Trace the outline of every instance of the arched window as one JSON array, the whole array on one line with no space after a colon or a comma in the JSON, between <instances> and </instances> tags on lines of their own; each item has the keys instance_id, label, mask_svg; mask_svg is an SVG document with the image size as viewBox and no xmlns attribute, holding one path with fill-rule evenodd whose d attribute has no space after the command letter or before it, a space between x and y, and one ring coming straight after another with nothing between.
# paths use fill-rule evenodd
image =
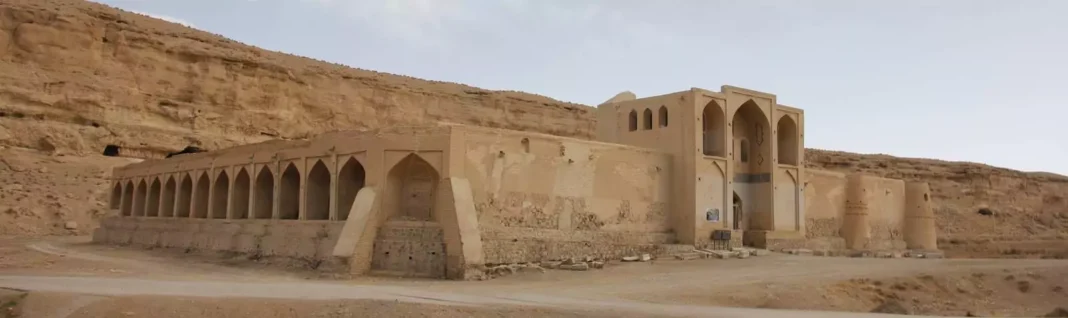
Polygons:
<instances>
[{"instance_id":1,"label":"arched window","mask_svg":"<svg viewBox=\"0 0 1068 318\"><path fill-rule=\"evenodd\" d=\"M665 106L661 106L659 110L659 126L662 127L667 127L668 125L668 111L666 107Z\"/></svg>"},{"instance_id":2,"label":"arched window","mask_svg":"<svg viewBox=\"0 0 1068 318\"><path fill-rule=\"evenodd\" d=\"M646 130L651 130L653 126L653 114L651 110L649 109L645 109L643 113L643 129Z\"/></svg>"},{"instance_id":3,"label":"arched window","mask_svg":"<svg viewBox=\"0 0 1068 318\"><path fill-rule=\"evenodd\" d=\"M636 131L638 127L637 113L635 110L631 110L629 114L629 131Z\"/></svg>"}]
</instances>

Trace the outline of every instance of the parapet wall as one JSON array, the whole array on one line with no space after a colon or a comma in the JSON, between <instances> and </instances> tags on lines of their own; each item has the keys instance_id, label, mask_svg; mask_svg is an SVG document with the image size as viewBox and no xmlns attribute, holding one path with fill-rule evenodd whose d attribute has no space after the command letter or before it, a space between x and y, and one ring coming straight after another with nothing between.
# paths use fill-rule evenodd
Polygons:
<instances>
[{"instance_id":1,"label":"parapet wall","mask_svg":"<svg viewBox=\"0 0 1068 318\"><path fill-rule=\"evenodd\" d=\"M849 249L867 249L874 250L905 249L904 233L905 221L906 194L904 181L864 175L850 175L822 170L808 169L806 173L805 200L806 220L806 243L810 248L838 250Z\"/></svg>"},{"instance_id":2,"label":"parapet wall","mask_svg":"<svg viewBox=\"0 0 1068 318\"><path fill-rule=\"evenodd\" d=\"M653 252L659 245L674 242L670 212L672 155L643 148L500 130L465 129L465 175L470 182L481 231L486 263L523 262L573 256L598 255L615 257L643 252Z\"/></svg>"}]
</instances>

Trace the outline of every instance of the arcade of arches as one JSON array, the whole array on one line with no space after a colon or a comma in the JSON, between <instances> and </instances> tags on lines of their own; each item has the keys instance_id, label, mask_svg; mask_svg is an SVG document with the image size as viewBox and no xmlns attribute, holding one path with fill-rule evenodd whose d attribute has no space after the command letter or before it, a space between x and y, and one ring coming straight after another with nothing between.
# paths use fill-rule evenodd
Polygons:
<instances>
[{"instance_id":1,"label":"arcade of arches","mask_svg":"<svg viewBox=\"0 0 1068 318\"><path fill-rule=\"evenodd\" d=\"M294 163L289 163L278 181L279 189L275 189L275 174L267 165L260 168L255 179L251 178L248 167L236 167L220 169L213 177L206 171L198 173L187 172L157 176L137 181L129 180L116 183L111 194L111 208L121 211L122 216L228 219L300 219L301 173ZM348 159L342 167L339 176L334 177L320 159L310 169L306 180L304 220L346 220L354 198L365 182L364 167L355 159ZM331 203L336 201L337 215L331 216ZM337 191L331 191L331 181L337 177ZM231 180L230 173L236 172L236 177ZM280 200L274 201L276 191ZM278 210L277 217L274 212L276 204Z\"/></svg>"}]
</instances>

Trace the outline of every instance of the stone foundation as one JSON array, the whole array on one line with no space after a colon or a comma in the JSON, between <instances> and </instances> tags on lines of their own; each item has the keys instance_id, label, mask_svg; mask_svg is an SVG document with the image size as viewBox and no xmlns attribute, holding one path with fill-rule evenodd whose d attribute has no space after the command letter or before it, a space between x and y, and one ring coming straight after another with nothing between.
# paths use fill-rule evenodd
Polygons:
<instances>
[{"instance_id":1,"label":"stone foundation","mask_svg":"<svg viewBox=\"0 0 1068 318\"><path fill-rule=\"evenodd\" d=\"M314 263L333 260L332 250L340 234L344 222L316 221L227 220L160 218L112 217L102 220L100 227L93 232L93 242L98 244L125 245L147 248L161 248L180 249L188 251L205 251L230 252L259 257L279 257L292 258Z\"/></svg>"}]
</instances>

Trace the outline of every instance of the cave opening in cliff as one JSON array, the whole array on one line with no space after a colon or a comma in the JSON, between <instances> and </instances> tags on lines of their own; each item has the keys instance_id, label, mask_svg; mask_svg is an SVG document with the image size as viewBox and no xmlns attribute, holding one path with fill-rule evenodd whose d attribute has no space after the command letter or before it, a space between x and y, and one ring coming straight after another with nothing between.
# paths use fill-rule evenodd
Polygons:
<instances>
[{"instance_id":1,"label":"cave opening in cliff","mask_svg":"<svg viewBox=\"0 0 1068 318\"><path fill-rule=\"evenodd\" d=\"M119 155L121 148L122 147L113 144L110 144L106 145L103 151L103 155L106 156L115 157Z\"/></svg>"}]
</instances>

